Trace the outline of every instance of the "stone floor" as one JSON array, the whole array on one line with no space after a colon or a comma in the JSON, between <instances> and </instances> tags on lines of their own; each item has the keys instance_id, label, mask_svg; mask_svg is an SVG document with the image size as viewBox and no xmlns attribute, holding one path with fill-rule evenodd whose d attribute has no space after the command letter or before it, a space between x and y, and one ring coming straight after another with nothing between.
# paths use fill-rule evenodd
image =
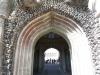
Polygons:
<instances>
[{"instance_id":1,"label":"stone floor","mask_svg":"<svg viewBox=\"0 0 100 75\"><path fill-rule=\"evenodd\" d=\"M59 65L55 64L45 64L45 66L42 72L41 72L36 75L72 75L67 73L66 74L61 70Z\"/></svg>"}]
</instances>

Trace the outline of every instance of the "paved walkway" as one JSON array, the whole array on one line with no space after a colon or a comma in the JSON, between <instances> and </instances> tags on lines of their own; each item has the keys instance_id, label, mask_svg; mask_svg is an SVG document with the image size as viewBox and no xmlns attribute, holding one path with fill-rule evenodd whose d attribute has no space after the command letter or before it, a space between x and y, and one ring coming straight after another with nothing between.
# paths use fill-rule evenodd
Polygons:
<instances>
[{"instance_id":1,"label":"paved walkway","mask_svg":"<svg viewBox=\"0 0 100 75\"><path fill-rule=\"evenodd\" d=\"M60 65L55 64L57 65L53 64L45 64L45 66L42 72L36 75L65 75L63 71L62 73L62 71L59 66ZM68 75L72 75L70 74L65 74Z\"/></svg>"}]
</instances>

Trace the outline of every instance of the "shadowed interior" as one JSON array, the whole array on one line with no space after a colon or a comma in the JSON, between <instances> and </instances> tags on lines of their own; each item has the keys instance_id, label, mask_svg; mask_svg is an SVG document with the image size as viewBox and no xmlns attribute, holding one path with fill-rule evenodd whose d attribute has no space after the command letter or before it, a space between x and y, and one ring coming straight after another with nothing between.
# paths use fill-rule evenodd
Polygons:
<instances>
[{"instance_id":1,"label":"shadowed interior","mask_svg":"<svg viewBox=\"0 0 100 75\"><path fill-rule=\"evenodd\" d=\"M70 55L69 48L67 42L64 40L66 39L64 39L59 35L55 33L51 32L41 37L37 42L35 47L34 60L34 70L33 68L34 72L33 71L34 75L63 75L67 74L68 75L72 75L71 72L71 68ZM58 59L59 64L57 64L51 63L53 64L49 63L45 63L44 56L45 58L44 52L49 48L54 48L58 50L60 54L59 61Z\"/></svg>"}]
</instances>

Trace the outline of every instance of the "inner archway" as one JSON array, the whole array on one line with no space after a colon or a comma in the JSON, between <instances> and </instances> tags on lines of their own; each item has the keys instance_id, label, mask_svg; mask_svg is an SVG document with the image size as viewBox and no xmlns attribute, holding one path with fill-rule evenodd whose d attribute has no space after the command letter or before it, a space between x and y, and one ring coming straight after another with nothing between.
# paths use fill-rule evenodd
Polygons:
<instances>
[{"instance_id":1,"label":"inner archway","mask_svg":"<svg viewBox=\"0 0 100 75\"><path fill-rule=\"evenodd\" d=\"M72 75L71 70L71 66L70 53L68 44L64 38L57 34L53 32L49 32L49 33L42 36L37 42L35 47L34 60L34 67L33 71L34 69L33 74L36 75L64 75L69 74L67 75Z\"/></svg>"}]
</instances>

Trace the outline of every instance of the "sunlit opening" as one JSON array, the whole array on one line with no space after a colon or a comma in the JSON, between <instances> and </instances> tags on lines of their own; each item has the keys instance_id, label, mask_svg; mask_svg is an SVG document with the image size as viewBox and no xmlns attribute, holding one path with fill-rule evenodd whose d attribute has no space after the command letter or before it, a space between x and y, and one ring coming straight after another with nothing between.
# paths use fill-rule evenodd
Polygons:
<instances>
[{"instance_id":1,"label":"sunlit opening","mask_svg":"<svg viewBox=\"0 0 100 75\"><path fill-rule=\"evenodd\" d=\"M40 2L40 0L35 0L38 2Z\"/></svg>"},{"instance_id":2,"label":"sunlit opening","mask_svg":"<svg viewBox=\"0 0 100 75\"><path fill-rule=\"evenodd\" d=\"M46 50L44 54L45 55L44 59L46 63L53 63L57 64L59 61L60 54L58 50L54 48L50 48Z\"/></svg>"}]
</instances>

